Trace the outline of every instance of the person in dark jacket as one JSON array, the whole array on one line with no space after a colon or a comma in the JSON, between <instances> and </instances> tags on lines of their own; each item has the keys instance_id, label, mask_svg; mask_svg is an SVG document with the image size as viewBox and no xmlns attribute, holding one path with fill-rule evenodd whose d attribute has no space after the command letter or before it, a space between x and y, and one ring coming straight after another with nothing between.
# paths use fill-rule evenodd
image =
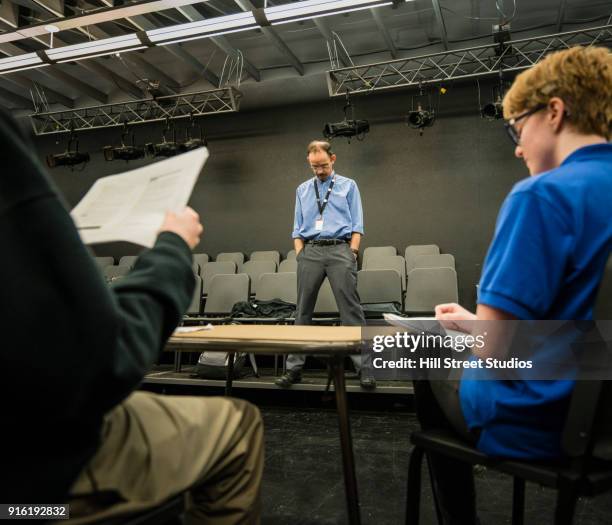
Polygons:
<instances>
[{"instance_id":1,"label":"person in dark jacket","mask_svg":"<svg viewBox=\"0 0 612 525\"><path fill-rule=\"evenodd\" d=\"M258 410L246 402L225 398L169 397L134 391L157 358L191 300L194 287L191 249L198 243L202 228L197 214L189 208L178 214L168 213L153 248L141 254L130 274L108 287L89 252L82 243L64 203L35 156L32 144L13 119L0 111L0 247L0 273L3 279L0 306L3 338L0 354L0 366L5 375L0 385L3 420L2 445L0 449L2 503L71 503L71 517L106 516L148 508L190 488L189 518L194 521L219 524L259 522L259 488L263 464L263 428Z\"/></svg>"}]
</instances>

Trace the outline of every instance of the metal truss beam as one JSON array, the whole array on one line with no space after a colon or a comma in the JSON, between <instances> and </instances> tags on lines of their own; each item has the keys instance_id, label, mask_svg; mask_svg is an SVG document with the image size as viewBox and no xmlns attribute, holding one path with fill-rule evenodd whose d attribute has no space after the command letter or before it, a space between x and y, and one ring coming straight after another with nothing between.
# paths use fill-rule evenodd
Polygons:
<instances>
[{"instance_id":1,"label":"metal truss beam","mask_svg":"<svg viewBox=\"0 0 612 525\"><path fill-rule=\"evenodd\" d=\"M397 60L336 69L326 72L330 97L344 96L348 93L354 94L432 84L459 79L474 78L505 72L519 71L531 67L542 59L549 52L577 45L612 45L612 24L593 28L506 42L502 48L497 44L444 52Z\"/></svg>"},{"instance_id":2,"label":"metal truss beam","mask_svg":"<svg viewBox=\"0 0 612 525\"><path fill-rule=\"evenodd\" d=\"M434 11L435 17L440 30L441 39L445 50L449 49L447 32L439 0L432 0L432 4Z\"/></svg>"},{"instance_id":3,"label":"metal truss beam","mask_svg":"<svg viewBox=\"0 0 612 525\"><path fill-rule=\"evenodd\" d=\"M30 118L34 131L38 135L44 135L74 131L80 131L121 126L125 124L132 125L160 121L201 116L221 113L238 112L240 103L241 93L233 87L154 98L78 109L74 110L31 114Z\"/></svg>"}]
</instances>

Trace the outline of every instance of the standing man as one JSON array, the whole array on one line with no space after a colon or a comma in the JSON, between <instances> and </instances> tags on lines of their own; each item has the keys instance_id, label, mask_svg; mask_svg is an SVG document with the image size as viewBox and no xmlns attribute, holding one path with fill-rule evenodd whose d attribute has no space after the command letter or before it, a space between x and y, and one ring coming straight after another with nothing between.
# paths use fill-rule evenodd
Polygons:
<instances>
[{"instance_id":1,"label":"standing man","mask_svg":"<svg viewBox=\"0 0 612 525\"><path fill-rule=\"evenodd\" d=\"M293 236L298 265L297 276L298 287L296 325L308 325L312 323L312 317L319 290L326 276L329 280L338 306L342 325L349 326L365 326L365 319L357 291L357 260L361 237L364 233L362 208L359 191L355 181L337 174L334 170L336 155L332 152L330 143L323 141L313 141L307 147L307 161L316 176L297 187ZM287 372L275 382L280 387L286 388L301 381L301 373L305 360L305 355L289 355L287 359ZM374 378L361 372L361 359L359 355L351 355L356 370L360 375L360 383L363 388L373 389L376 385Z\"/></svg>"}]
</instances>

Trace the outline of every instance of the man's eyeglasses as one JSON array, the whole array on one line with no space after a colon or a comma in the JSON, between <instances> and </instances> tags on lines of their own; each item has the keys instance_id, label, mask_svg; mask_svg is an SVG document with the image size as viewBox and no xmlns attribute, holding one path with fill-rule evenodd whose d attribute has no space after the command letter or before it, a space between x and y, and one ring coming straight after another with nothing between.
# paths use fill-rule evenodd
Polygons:
<instances>
[{"instance_id":1,"label":"man's eyeglasses","mask_svg":"<svg viewBox=\"0 0 612 525\"><path fill-rule=\"evenodd\" d=\"M330 168L330 164L328 163L324 164L316 165L310 165L311 169L316 172L317 171L326 171Z\"/></svg>"},{"instance_id":2,"label":"man's eyeglasses","mask_svg":"<svg viewBox=\"0 0 612 525\"><path fill-rule=\"evenodd\" d=\"M516 147L520 144L520 139L521 133L514 127L517 122L526 118L543 109L548 106L545 104L540 104L534 108L523 113L518 116L511 119L504 123L505 128L510 138Z\"/></svg>"}]
</instances>

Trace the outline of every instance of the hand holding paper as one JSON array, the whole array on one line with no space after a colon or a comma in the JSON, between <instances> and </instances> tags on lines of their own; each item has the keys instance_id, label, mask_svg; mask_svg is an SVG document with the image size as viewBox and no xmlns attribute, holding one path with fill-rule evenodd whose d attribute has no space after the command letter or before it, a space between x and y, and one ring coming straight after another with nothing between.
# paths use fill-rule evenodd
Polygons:
<instances>
[{"instance_id":1,"label":"hand holding paper","mask_svg":"<svg viewBox=\"0 0 612 525\"><path fill-rule=\"evenodd\" d=\"M208 156L208 151L205 147L195 150L121 174L105 177L97 180L90 190L73 210L71 214L84 243L91 244L104 242L127 241L148 247L152 247L163 223L167 212L171 211L177 214L183 213L198 177ZM184 223L180 229L188 238L187 243L191 245L201 232L192 231L188 234Z\"/></svg>"},{"instance_id":2,"label":"hand holding paper","mask_svg":"<svg viewBox=\"0 0 612 525\"><path fill-rule=\"evenodd\" d=\"M203 231L203 227L200 221L199 216L192 208L188 207L180 213L167 212L163 223L159 231L162 232L167 231L175 233L184 239L188 246L193 250L200 240L200 237Z\"/></svg>"}]
</instances>

